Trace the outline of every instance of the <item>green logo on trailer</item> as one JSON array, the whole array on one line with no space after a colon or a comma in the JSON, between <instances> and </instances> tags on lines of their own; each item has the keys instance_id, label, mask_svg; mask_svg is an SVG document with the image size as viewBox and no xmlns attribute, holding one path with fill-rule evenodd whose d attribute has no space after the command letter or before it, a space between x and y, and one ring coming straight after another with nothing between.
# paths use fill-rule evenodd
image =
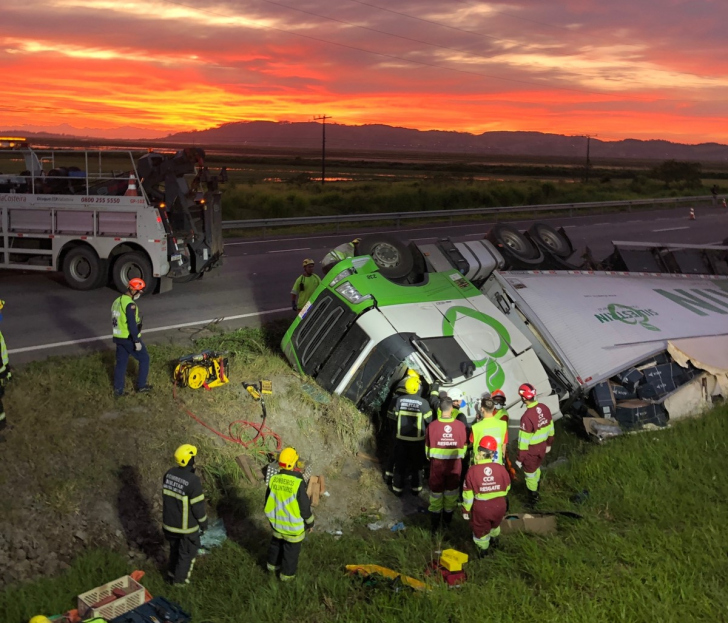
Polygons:
<instances>
[{"instance_id":1,"label":"green logo on trailer","mask_svg":"<svg viewBox=\"0 0 728 623\"><path fill-rule=\"evenodd\" d=\"M497 359L506 355L509 351L510 335L504 326L492 317L470 307L455 306L448 309L443 320L443 336L450 337L454 335L454 326L459 318L466 317L479 321L491 327L498 336L498 345L493 352L485 351L486 356L473 362L477 368L485 367L486 384L490 392L500 388L505 384L505 374Z\"/></svg>"},{"instance_id":2,"label":"green logo on trailer","mask_svg":"<svg viewBox=\"0 0 728 623\"><path fill-rule=\"evenodd\" d=\"M619 304L613 303L602 310L602 313L595 314L595 318L602 323L606 323L616 321L631 325L639 325L648 330L653 331L660 331L660 329L649 322L651 317L659 316L657 312L651 309L641 309Z\"/></svg>"}]
</instances>

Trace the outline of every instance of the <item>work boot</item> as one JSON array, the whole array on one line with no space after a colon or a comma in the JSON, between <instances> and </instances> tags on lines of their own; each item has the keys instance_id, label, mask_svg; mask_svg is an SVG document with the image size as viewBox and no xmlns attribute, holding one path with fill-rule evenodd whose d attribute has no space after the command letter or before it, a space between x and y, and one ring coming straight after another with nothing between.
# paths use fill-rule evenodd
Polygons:
<instances>
[{"instance_id":1,"label":"work boot","mask_svg":"<svg viewBox=\"0 0 728 623\"><path fill-rule=\"evenodd\" d=\"M488 557L492 552L492 549L489 547L485 549L479 548L478 549L478 558L481 559Z\"/></svg>"},{"instance_id":2,"label":"work boot","mask_svg":"<svg viewBox=\"0 0 728 623\"><path fill-rule=\"evenodd\" d=\"M526 505L531 508L535 507L539 501L540 495L538 491L530 491L529 489Z\"/></svg>"},{"instance_id":3,"label":"work boot","mask_svg":"<svg viewBox=\"0 0 728 623\"><path fill-rule=\"evenodd\" d=\"M496 549L500 547L500 541L499 537L492 537L490 541L490 544L489 549Z\"/></svg>"},{"instance_id":4,"label":"work boot","mask_svg":"<svg viewBox=\"0 0 728 623\"><path fill-rule=\"evenodd\" d=\"M443 517L443 519L444 527L447 528L451 525L453 516L453 512L444 512Z\"/></svg>"},{"instance_id":5,"label":"work boot","mask_svg":"<svg viewBox=\"0 0 728 623\"><path fill-rule=\"evenodd\" d=\"M137 389L137 393L148 393L152 391L153 390L153 386L149 384L146 385Z\"/></svg>"},{"instance_id":6,"label":"work boot","mask_svg":"<svg viewBox=\"0 0 728 623\"><path fill-rule=\"evenodd\" d=\"M439 531L441 515L438 511L437 513L431 511L430 515L431 525L431 534L434 535Z\"/></svg>"}]
</instances>

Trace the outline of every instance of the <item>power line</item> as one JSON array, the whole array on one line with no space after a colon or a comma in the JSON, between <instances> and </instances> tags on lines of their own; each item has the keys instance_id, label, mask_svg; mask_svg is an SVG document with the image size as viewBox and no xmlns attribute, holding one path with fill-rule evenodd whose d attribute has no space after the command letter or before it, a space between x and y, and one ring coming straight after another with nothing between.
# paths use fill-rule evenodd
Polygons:
<instances>
[{"instance_id":1,"label":"power line","mask_svg":"<svg viewBox=\"0 0 728 623\"><path fill-rule=\"evenodd\" d=\"M312 118L316 121L321 120L322 122L322 172L321 183L323 187L325 180L325 152L326 138L325 136L326 120L332 117L325 115L326 114Z\"/></svg>"}]
</instances>

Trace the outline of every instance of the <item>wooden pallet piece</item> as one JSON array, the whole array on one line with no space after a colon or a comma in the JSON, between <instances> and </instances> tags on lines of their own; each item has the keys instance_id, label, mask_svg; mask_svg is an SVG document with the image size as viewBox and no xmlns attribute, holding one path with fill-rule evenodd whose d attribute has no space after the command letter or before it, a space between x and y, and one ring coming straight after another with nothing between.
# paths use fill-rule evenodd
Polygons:
<instances>
[{"instance_id":1,"label":"wooden pallet piece","mask_svg":"<svg viewBox=\"0 0 728 623\"><path fill-rule=\"evenodd\" d=\"M319 481L318 479L319 484L320 494L323 495L325 494L326 490L325 478L324 475L319 475Z\"/></svg>"},{"instance_id":2,"label":"wooden pallet piece","mask_svg":"<svg viewBox=\"0 0 728 623\"><path fill-rule=\"evenodd\" d=\"M245 455L239 455L235 459L238 464L249 482L249 483L254 484L256 481L253 470L250 465L249 458Z\"/></svg>"},{"instance_id":3,"label":"wooden pallet piece","mask_svg":"<svg viewBox=\"0 0 728 623\"><path fill-rule=\"evenodd\" d=\"M314 486L317 485L318 481L318 476L311 476L308 483L307 490L307 494L310 500L312 498Z\"/></svg>"}]
</instances>

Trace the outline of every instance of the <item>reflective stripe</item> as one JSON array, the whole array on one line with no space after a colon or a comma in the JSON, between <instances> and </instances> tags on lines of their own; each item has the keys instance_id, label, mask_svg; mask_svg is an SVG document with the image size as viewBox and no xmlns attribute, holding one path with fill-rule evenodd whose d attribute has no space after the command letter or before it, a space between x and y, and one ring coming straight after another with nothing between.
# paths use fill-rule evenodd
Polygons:
<instances>
[{"instance_id":1,"label":"reflective stripe","mask_svg":"<svg viewBox=\"0 0 728 623\"><path fill-rule=\"evenodd\" d=\"M305 527L304 521L300 514L300 510L297 500L297 494L303 480L294 476L279 473L273 476L269 483L270 492L265 507L265 513L274 531L280 534L282 538L290 542L296 542L303 540Z\"/></svg>"},{"instance_id":2,"label":"reflective stripe","mask_svg":"<svg viewBox=\"0 0 728 623\"><path fill-rule=\"evenodd\" d=\"M132 298L126 294L123 294L114 301L111 308L112 320L112 333L114 337L125 339L130 337L126 314L126 310L129 304L135 303ZM140 314L138 304L135 309L135 316L137 327L140 323ZM141 330L138 335L141 337Z\"/></svg>"},{"instance_id":3,"label":"reflective stripe","mask_svg":"<svg viewBox=\"0 0 728 623\"><path fill-rule=\"evenodd\" d=\"M2 368L0 368L0 373L5 371L6 367L8 364L9 360L6 345L3 334L0 331L0 353L2 361Z\"/></svg>"},{"instance_id":4,"label":"reflective stripe","mask_svg":"<svg viewBox=\"0 0 728 623\"><path fill-rule=\"evenodd\" d=\"M466 452L466 448L454 448L450 449L436 448L427 448L427 454L430 459L453 460L460 458L460 459L464 458Z\"/></svg>"},{"instance_id":5,"label":"reflective stripe","mask_svg":"<svg viewBox=\"0 0 728 623\"><path fill-rule=\"evenodd\" d=\"M431 492L429 498L429 505L428 510L431 512L439 512L443 509L444 503L444 497L442 493L435 493Z\"/></svg>"},{"instance_id":6,"label":"reflective stripe","mask_svg":"<svg viewBox=\"0 0 728 623\"><path fill-rule=\"evenodd\" d=\"M488 501L489 500L507 496L508 492L509 492L510 486L506 490L490 493L474 493L474 500L484 501Z\"/></svg>"},{"instance_id":7,"label":"reflective stripe","mask_svg":"<svg viewBox=\"0 0 728 623\"><path fill-rule=\"evenodd\" d=\"M474 492L471 490L463 490L463 507L469 511L472 507L474 499Z\"/></svg>"},{"instance_id":8,"label":"reflective stripe","mask_svg":"<svg viewBox=\"0 0 728 623\"><path fill-rule=\"evenodd\" d=\"M190 500L190 505L193 505L198 503L204 500L204 494L200 494L199 496L195 498Z\"/></svg>"},{"instance_id":9,"label":"reflective stripe","mask_svg":"<svg viewBox=\"0 0 728 623\"><path fill-rule=\"evenodd\" d=\"M507 432L508 424L501 420L496 416L486 418L474 424L472 428L473 444L473 462L475 462L475 455L478 450L480 442L485 436L492 436L496 441L497 445L497 449L494 461L503 465L505 452L504 443Z\"/></svg>"},{"instance_id":10,"label":"reflective stripe","mask_svg":"<svg viewBox=\"0 0 728 623\"><path fill-rule=\"evenodd\" d=\"M163 494L181 501L182 503L182 527L173 527L163 524L163 529L174 533L183 534L191 534L199 530L199 526L189 527L189 498L185 495L179 494L163 487Z\"/></svg>"},{"instance_id":11,"label":"reflective stripe","mask_svg":"<svg viewBox=\"0 0 728 623\"><path fill-rule=\"evenodd\" d=\"M453 512L457 506L457 504L459 493L459 488L454 490L449 490L444 492L444 508L445 512Z\"/></svg>"}]
</instances>

